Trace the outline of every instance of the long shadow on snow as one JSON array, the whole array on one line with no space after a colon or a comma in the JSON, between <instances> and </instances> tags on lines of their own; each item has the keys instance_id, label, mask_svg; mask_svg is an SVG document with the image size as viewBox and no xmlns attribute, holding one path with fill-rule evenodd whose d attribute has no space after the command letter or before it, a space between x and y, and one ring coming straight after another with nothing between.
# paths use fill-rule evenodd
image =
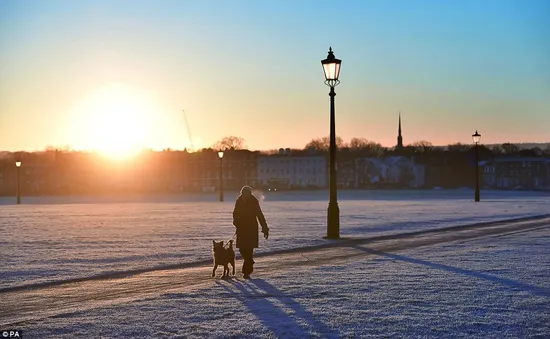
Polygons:
<instances>
[{"instance_id":1,"label":"long shadow on snow","mask_svg":"<svg viewBox=\"0 0 550 339\"><path fill-rule=\"evenodd\" d=\"M497 283L513 288L525 291L538 296L550 297L550 289L526 284L513 280L499 277L480 272L460 268L409 257L375 250L354 244L353 248L372 254L381 256L418 265L423 265L428 267L447 271L458 274L461 274L480 279L484 279L492 282Z\"/></svg>"},{"instance_id":2,"label":"long shadow on snow","mask_svg":"<svg viewBox=\"0 0 550 339\"><path fill-rule=\"evenodd\" d=\"M532 221L548 218L550 214L543 214L525 217L470 224L416 231L362 238L357 237L337 240L327 240L327 243L311 246L278 250L256 254L255 257L260 257L273 256L282 254L305 253L322 249L345 246L351 246L375 241L394 240L419 235L434 234L452 231L453 230L465 230L480 227L484 227L500 225L517 222ZM54 286L78 282L117 278L155 271L178 269L190 268L206 266L212 263L212 259L198 261L149 267L119 271L110 271L91 276L82 277L20 285L0 288L0 293L4 293L30 289Z\"/></svg>"},{"instance_id":3,"label":"long shadow on snow","mask_svg":"<svg viewBox=\"0 0 550 339\"><path fill-rule=\"evenodd\" d=\"M341 337L339 333L329 327L321 321L317 319L315 315L308 311L299 303L286 294L264 280L260 279L253 279L248 282L244 283L238 280L228 280L236 289L230 288L222 282L216 281L216 283L232 296L241 302L245 306L277 337L294 337L303 338L315 336L330 338L336 338ZM289 314L272 302L269 298L276 299L285 306L292 310L294 314ZM301 324L296 320L302 319L307 325Z\"/></svg>"},{"instance_id":4,"label":"long shadow on snow","mask_svg":"<svg viewBox=\"0 0 550 339\"><path fill-rule=\"evenodd\" d=\"M414 220L398 222L387 224L382 223L378 224L373 224L366 226L354 226L349 229L353 235L357 234L359 232L368 234L369 233L374 233L398 231L404 232L432 230L458 226L471 225L481 225L499 221L492 216L480 217L475 216L473 217L463 218L459 220L459 222L454 225L448 225L453 221L458 221L444 218L440 219L414 221ZM513 214L508 216L508 219L519 219L523 220L526 216L519 214ZM364 220L375 220L377 217L372 217ZM538 216L537 214L533 214L533 216ZM445 226L441 226L441 224L446 224ZM425 228L428 224L429 228Z\"/></svg>"}]
</instances>

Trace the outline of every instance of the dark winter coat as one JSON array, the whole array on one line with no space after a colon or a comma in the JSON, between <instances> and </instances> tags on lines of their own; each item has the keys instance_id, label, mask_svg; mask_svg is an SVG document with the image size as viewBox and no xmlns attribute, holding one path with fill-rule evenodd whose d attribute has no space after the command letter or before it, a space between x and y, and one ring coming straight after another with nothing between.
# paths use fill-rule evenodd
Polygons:
<instances>
[{"instance_id":1,"label":"dark winter coat","mask_svg":"<svg viewBox=\"0 0 550 339\"><path fill-rule=\"evenodd\" d=\"M233 224L235 225L237 234L236 245L237 248L258 248L259 242L259 234L258 219L263 231L268 230L267 223L260 207L258 199L252 195L250 195L247 202L242 196L237 197L233 214Z\"/></svg>"}]
</instances>

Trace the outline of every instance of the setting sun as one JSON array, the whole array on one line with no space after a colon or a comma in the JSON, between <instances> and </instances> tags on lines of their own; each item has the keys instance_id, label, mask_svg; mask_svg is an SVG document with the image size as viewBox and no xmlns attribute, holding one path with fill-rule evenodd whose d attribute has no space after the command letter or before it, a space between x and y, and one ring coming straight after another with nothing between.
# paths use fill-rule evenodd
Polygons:
<instances>
[{"instance_id":1,"label":"setting sun","mask_svg":"<svg viewBox=\"0 0 550 339\"><path fill-rule=\"evenodd\" d=\"M72 140L77 140L75 145L77 149L92 149L115 158L123 158L133 155L145 146L147 133L154 114L150 104L144 96L136 90L119 84L111 84L94 91L77 105L70 118L70 122L67 127L73 136Z\"/></svg>"}]
</instances>

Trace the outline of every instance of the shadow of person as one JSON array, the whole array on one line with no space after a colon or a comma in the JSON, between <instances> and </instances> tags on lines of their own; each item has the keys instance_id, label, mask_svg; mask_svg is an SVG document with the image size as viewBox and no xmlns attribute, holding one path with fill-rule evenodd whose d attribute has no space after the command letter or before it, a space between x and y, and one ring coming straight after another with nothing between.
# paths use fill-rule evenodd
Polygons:
<instances>
[{"instance_id":1,"label":"shadow of person","mask_svg":"<svg viewBox=\"0 0 550 339\"><path fill-rule=\"evenodd\" d=\"M324 337L331 338L337 338L341 336L337 331L331 328L324 323L316 316L314 314L307 310L299 303L290 296L281 291L268 282L262 279L253 279L246 281L246 283L257 288L261 292L272 296L285 306L293 311L295 317L299 318L318 334Z\"/></svg>"},{"instance_id":2,"label":"shadow of person","mask_svg":"<svg viewBox=\"0 0 550 339\"><path fill-rule=\"evenodd\" d=\"M248 283L244 283L239 280L232 280L221 282L216 280L216 283L232 296L241 302L253 314L262 322L262 324L278 338L303 338L316 337L337 338L340 336L332 330L326 325L315 318L313 314L307 311L297 302L289 296L262 280L254 279ZM294 314L288 312L276 304L274 300L278 301L292 310Z\"/></svg>"},{"instance_id":3,"label":"shadow of person","mask_svg":"<svg viewBox=\"0 0 550 339\"><path fill-rule=\"evenodd\" d=\"M395 254L374 250L363 246L353 245L352 247L365 252L389 258L398 261L402 261L414 264L427 266L433 268L447 271L468 276L486 280L521 290L523 290L538 296L550 297L550 289L524 284L514 280L502 278L484 273L446 265L409 257L402 255Z\"/></svg>"}]
</instances>

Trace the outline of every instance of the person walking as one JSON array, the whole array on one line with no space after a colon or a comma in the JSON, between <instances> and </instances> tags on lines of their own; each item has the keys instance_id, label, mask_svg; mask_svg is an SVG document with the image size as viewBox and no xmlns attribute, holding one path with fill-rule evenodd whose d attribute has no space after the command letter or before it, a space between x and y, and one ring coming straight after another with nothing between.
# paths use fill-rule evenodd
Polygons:
<instances>
[{"instance_id":1,"label":"person walking","mask_svg":"<svg viewBox=\"0 0 550 339\"><path fill-rule=\"evenodd\" d=\"M259 232L258 221L262 228L261 230L265 238L268 239L269 233L269 229L258 200L252 193L252 188L249 186L243 186L236 201L233 213L233 224L236 228L236 245L244 261L242 268L243 277L248 280L253 270L253 264L255 263L253 259L254 249L259 247Z\"/></svg>"}]
</instances>

